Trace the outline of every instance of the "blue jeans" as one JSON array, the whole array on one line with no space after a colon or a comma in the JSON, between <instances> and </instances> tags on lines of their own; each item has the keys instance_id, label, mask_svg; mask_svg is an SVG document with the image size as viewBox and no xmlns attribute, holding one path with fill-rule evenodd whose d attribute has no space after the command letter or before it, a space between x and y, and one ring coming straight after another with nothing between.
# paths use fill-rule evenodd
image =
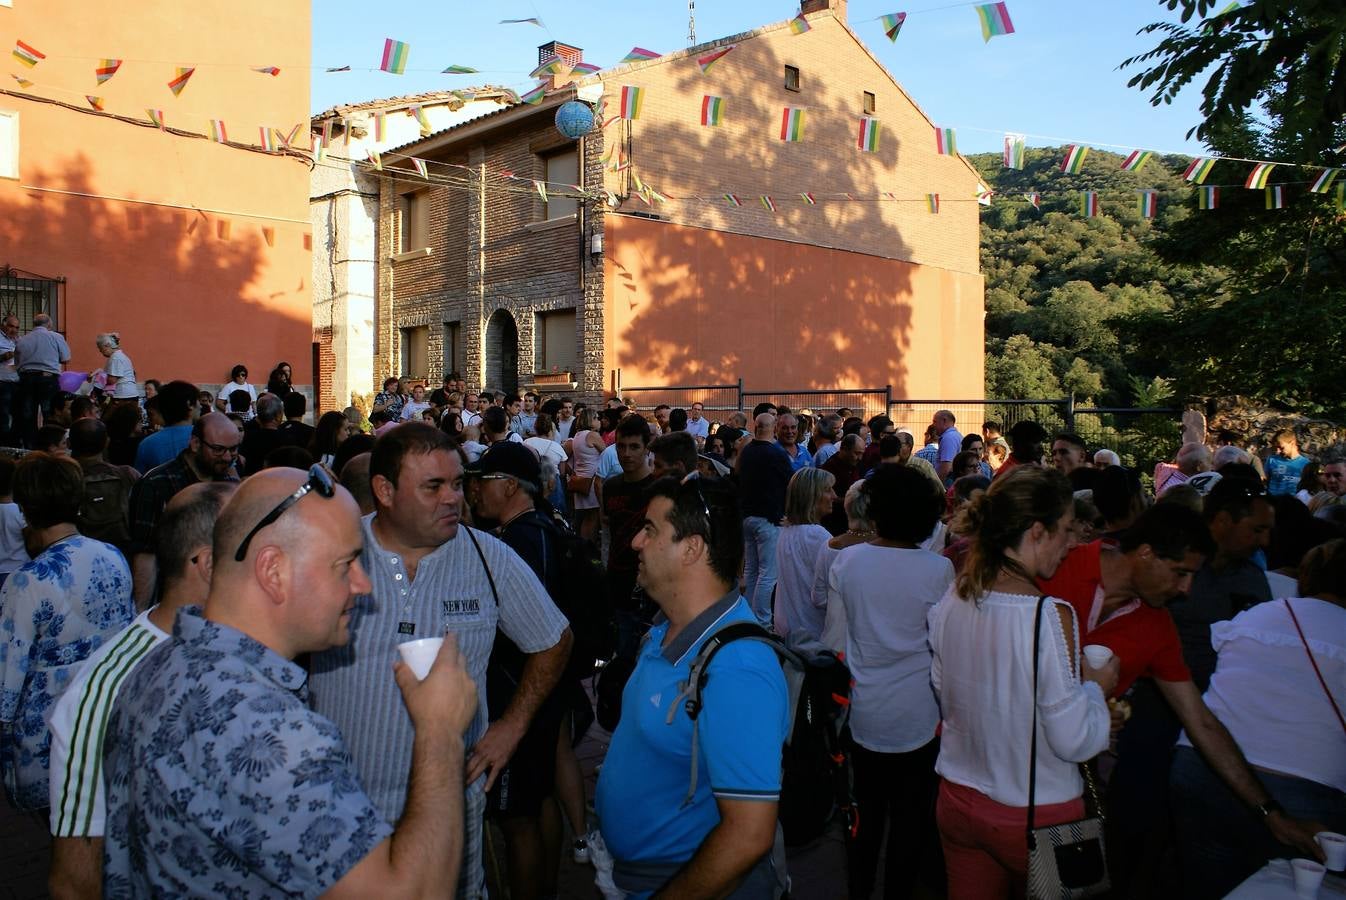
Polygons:
<instances>
[{"instance_id":1,"label":"blue jeans","mask_svg":"<svg viewBox=\"0 0 1346 900\"><path fill-rule=\"evenodd\" d=\"M776 547L780 528L763 517L751 516L744 519L743 527L745 542L744 576L745 580L744 594L748 600L750 607L759 621L769 628L772 621L772 594L777 580Z\"/></svg>"}]
</instances>

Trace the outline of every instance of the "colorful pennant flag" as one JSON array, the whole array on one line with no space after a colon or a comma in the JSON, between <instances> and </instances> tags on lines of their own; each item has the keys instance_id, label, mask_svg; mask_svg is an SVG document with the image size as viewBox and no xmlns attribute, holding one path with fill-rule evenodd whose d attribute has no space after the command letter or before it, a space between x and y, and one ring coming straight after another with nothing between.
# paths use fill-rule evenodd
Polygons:
<instances>
[{"instance_id":1,"label":"colorful pennant flag","mask_svg":"<svg viewBox=\"0 0 1346 900\"><path fill-rule=\"evenodd\" d=\"M117 72L122 64L122 60L118 59L109 59L105 58L100 60L98 65L95 70L96 80L99 85L103 84L114 76Z\"/></svg>"},{"instance_id":2,"label":"colorful pennant flag","mask_svg":"<svg viewBox=\"0 0 1346 900\"><path fill-rule=\"evenodd\" d=\"M1036 209L1040 208L1041 202L1041 194L1037 192L1030 192L1023 195L1026 200Z\"/></svg>"},{"instance_id":3,"label":"colorful pennant flag","mask_svg":"<svg viewBox=\"0 0 1346 900\"><path fill-rule=\"evenodd\" d=\"M407 43L395 40L391 38L386 38L380 66L380 70L394 74L404 74L409 56L409 47Z\"/></svg>"},{"instance_id":4,"label":"colorful pennant flag","mask_svg":"<svg viewBox=\"0 0 1346 900\"><path fill-rule=\"evenodd\" d=\"M187 68L177 67L175 76L167 85L175 97L180 96L194 72L194 67Z\"/></svg>"},{"instance_id":5,"label":"colorful pennant flag","mask_svg":"<svg viewBox=\"0 0 1346 900\"><path fill-rule=\"evenodd\" d=\"M731 193L727 193L722 196L732 207L741 207L742 203L740 198L736 195Z\"/></svg>"},{"instance_id":6,"label":"colorful pennant flag","mask_svg":"<svg viewBox=\"0 0 1346 900\"><path fill-rule=\"evenodd\" d=\"M546 184L542 181L536 180L532 182L535 191L539 196L543 203L548 203L548 196Z\"/></svg>"},{"instance_id":7,"label":"colorful pennant flag","mask_svg":"<svg viewBox=\"0 0 1346 900\"><path fill-rule=\"evenodd\" d=\"M809 205L816 205L816 198L814 194L810 192L804 192L800 194L801 200Z\"/></svg>"},{"instance_id":8,"label":"colorful pennant flag","mask_svg":"<svg viewBox=\"0 0 1346 900\"><path fill-rule=\"evenodd\" d=\"M1024 165L1026 150L1026 135L1016 134L1005 134L1004 140L1003 159L1003 166L1008 169L1021 170Z\"/></svg>"},{"instance_id":9,"label":"colorful pennant flag","mask_svg":"<svg viewBox=\"0 0 1346 900\"><path fill-rule=\"evenodd\" d=\"M907 13L903 12L898 12L881 16L880 21L884 32L890 41L895 42L904 23Z\"/></svg>"},{"instance_id":10,"label":"colorful pennant flag","mask_svg":"<svg viewBox=\"0 0 1346 900\"><path fill-rule=\"evenodd\" d=\"M228 219L221 219L217 221L217 236L219 240L226 241L231 239L232 222Z\"/></svg>"},{"instance_id":11,"label":"colorful pennant flag","mask_svg":"<svg viewBox=\"0 0 1346 900\"><path fill-rule=\"evenodd\" d=\"M259 128L259 146L268 151L274 151L277 149L275 136L272 129L268 127L263 126Z\"/></svg>"},{"instance_id":12,"label":"colorful pennant flag","mask_svg":"<svg viewBox=\"0 0 1346 900\"><path fill-rule=\"evenodd\" d=\"M546 75L550 75L563 76L570 73L573 68L563 59L555 55L538 66L531 72L529 77L534 78L540 78Z\"/></svg>"},{"instance_id":13,"label":"colorful pennant flag","mask_svg":"<svg viewBox=\"0 0 1346 900\"><path fill-rule=\"evenodd\" d=\"M164 112L161 109L147 108L146 110L149 120L157 127L162 130L165 128Z\"/></svg>"},{"instance_id":14,"label":"colorful pennant flag","mask_svg":"<svg viewBox=\"0 0 1346 900\"><path fill-rule=\"evenodd\" d=\"M376 142L381 142L385 140L386 118L386 113L379 112L374 114L373 119L373 137Z\"/></svg>"},{"instance_id":15,"label":"colorful pennant flag","mask_svg":"<svg viewBox=\"0 0 1346 900\"><path fill-rule=\"evenodd\" d=\"M499 24L531 24L540 27L544 27L543 24L539 18L523 18L521 19L512 19L500 20Z\"/></svg>"},{"instance_id":16,"label":"colorful pennant flag","mask_svg":"<svg viewBox=\"0 0 1346 900\"><path fill-rule=\"evenodd\" d=\"M252 67L252 71L262 74L268 75L275 77L279 75L281 71L279 67L271 66L264 66L260 67Z\"/></svg>"},{"instance_id":17,"label":"colorful pennant flag","mask_svg":"<svg viewBox=\"0 0 1346 900\"><path fill-rule=\"evenodd\" d=\"M767 195L762 195L760 199L762 206L767 210L774 213L776 211L776 207L772 198Z\"/></svg>"},{"instance_id":18,"label":"colorful pennant flag","mask_svg":"<svg viewBox=\"0 0 1346 900\"><path fill-rule=\"evenodd\" d=\"M1141 217L1145 219L1153 219L1157 213L1157 201L1158 191L1150 189L1138 190L1138 210Z\"/></svg>"},{"instance_id":19,"label":"colorful pennant flag","mask_svg":"<svg viewBox=\"0 0 1346 900\"><path fill-rule=\"evenodd\" d=\"M622 86L620 96L620 106L619 117L623 119L632 120L638 119L643 105L645 89L637 86Z\"/></svg>"},{"instance_id":20,"label":"colorful pennant flag","mask_svg":"<svg viewBox=\"0 0 1346 900\"><path fill-rule=\"evenodd\" d=\"M1310 187L1310 191L1314 193L1327 193L1341 172L1341 168L1329 168L1322 171Z\"/></svg>"},{"instance_id":21,"label":"colorful pennant flag","mask_svg":"<svg viewBox=\"0 0 1346 900\"><path fill-rule=\"evenodd\" d=\"M287 147L294 145L302 128L304 127L304 123L298 123L284 136L283 141Z\"/></svg>"},{"instance_id":22,"label":"colorful pennant flag","mask_svg":"<svg viewBox=\"0 0 1346 900\"><path fill-rule=\"evenodd\" d=\"M657 58L662 54L639 47L633 47L631 51L619 61L619 64L631 63L645 61Z\"/></svg>"},{"instance_id":23,"label":"colorful pennant flag","mask_svg":"<svg viewBox=\"0 0 1346 900\"><path fill-rule=\"evenodd\" d=\"M704 75L711 67L711 66L737 48L736 44L716 50L697 59L698 66Z\"/></svg>"},{"instance_id":24,"label":"colorful pennant flag","mask_svg":"<svg viewBox=\"0 0 1346 900\"><path fill-rule=\"evenodd\" d=\"M879 119L867 116L860 118L857 145L862 151L872 153L878 150L880 126Z\"/></svg>"},{"instance_id":25,"label":"colorful pennant flag","mask_svg":"<svg viewBox=\"0 0 1346 900\"><path fill-rule=\"evenodd\" d=\"M413 105L408 110L408 114L416 119L418 123L421 136L428 136L432 131L432 126L422 106L420 105Z\"/></svg>"},{"instance_id":26,"label":"colorful pennant flag","mask_svg":"<svg viewBox=\"0 0 1346 900\"><path fill-rule=\"evenodd\" d=\"M12 74L12 78L17 82L21 89L26 89L31 87L35 84L33 81L26 79L16 74Z\"/></svg>"},{"instance_id":27,"label":"colorful pennant flag","mask_svg":"<svg viewBox=\"0 0 1346 900\"><path fill-rule=\"evenodd\" d=\"M264 240L268 247L274 247L275 237L275 228L272 226L263 226L261 229Z\"/></svg>"},{"instance_id":28,"label":"colorful pennant flag","mask_svg":"<svg viewBox=\"0 0 1346 900\"><path fill-rule=\"evenodd\" d=\"M1276 164L1268 163L1259 163L1254 166L1245 183L1245 187L1249 189L1260 189L1265 188L1270 175Z\"/></svg>"},{"instance_id":29,"label":"colorful pennant flag","mask_svg":"<svg viewBox=\"0 0 1346 900\"><path fill-rule=\"evenodd\" d=\"M1203 184L1210 173L1216 161L1214 158L1195 158L1184 171L1183 178L1190 183Z\"/></svg>"},{"instance_id":30,"label":"colorful pennant flag","mask_svg":"<svg viewBox=\"0 0 1346 900\"><path fill-rule=\"evenodd\" d=\"M454 64L442 69L442 74L477 74L479 70L471 67Z\"/></svg>"},{"instance_id":31,"label":"colorful pennant flag","mask_svg":"<svg viewBox=\"0 0 1346 900\"><path fill-rule=\"evenodd\" d=\"M223 120L215 119L210 119L210 139L215 142L222 143L228 143L227 131Z\"/></svg>"},{"instance_id":32,"label":"colorful pennant flag","mask_svg":"<svg viewBox=\"0 0 1346 900\"><path fill-rule=\"evenodd\" d=\"M939 155L957 155L955 130L952 128L943 128L935 127L936 148Z\"/></svg>"},{"instance_id":33,"label":"colorful pennant flag","mask_svg":"<svg viewBox=\"0 0 1346 900\"><path fill-rule=\"evenodd\" d=\"M799 35L812 29L802 11L794 18L789 21L789 28L793 34Z\"/></svg>"},{"instance_id":34,"label":"colorful pennant flag","mask_svg":"<svg viewBox=\"0 0 1346 900\"><path fill-rule=\"evenodd\" d=\"M1346 211L1346 183L1338 183L1336 187L1335 198L1335 206L1338 212Z\"/></svg>"},{"instance_id":35,"label":"colorful pennant flag","mask_svg":"<svg viewBox=\"0 0 1346 900\"><path fill-rule=\"evenodd\" d=\"M927 207L928 211L933 214L938 214L940 210L940 195L937 193L930 193L926 195Z\"/></svg>"},{"instance_id":36,"label":"colorful pennant flag","mask_svg":"<svg viewBox=\"0 0 1346 900\"><path fill-rule=\"evenodd\" d=\"M592 63L582 62L578 62L573 65L573 72L584 74L592 74L601 71L601 66Z\"/></svg>"},{"instance_id":37,"label":"colorful pennant flag","mask_svg":"<svg viewBox=\"0 0 1346 900\"><path fill-rule=\"evenodd\" d=\"M1265 208L1269 210L1284 208L1284 197L1282 184L1265 187Z\"/></svg>"},{"instance_id":38,"label":"colorful pennant flag","mask_svg":"<svg viewBox=\"0 0 1346 900\"><path fill-rule=\"evenodd\" d=\"M91 95L86 95L86 100L93 109L97 111L104 111L104 99L100 97Z\"/></svg>"},{"instance_id":39,"label":"colorful pennant flag","mask_svg":"<svg viewBox=\"0 0 1346 900\"><path fill-rule=\"evenodd\" d=\"M380 153L372 150L368 151L368 160L377 171L382 171L383 167Z\"/></svg>"},{"instance_id":40,"label":"colorful pennant flag","mask_svg":"<svg viewBox=\"0 0 1346 900\"><path fill-rule=\"evenodd\" d=\"M984 41L988 42L992 37L1013 34L1015 30L1004 2L976 5L976 10L980 23Z\"/></svg>"},{"instance_id":41,"label":"colorful pennant flag","mask_svg":"<svg viewBox=\"0 0 1346 900\"><path fill-rule=\"evenodd\" d=\"M723 100L719 97L704 94L701 113L701 126L718 126L722 125L723 107Z\"/></svg>"},{"instance_id":42,"label":"colorful pennant flag","mask_svg":"<svg viewBox=\"0 0 1346 900\"><path fill-rule=\"evenodd\" d=\"M320 143L321 147L326 148L330 146L331 131L333 124L332 119L327 119L322 122Z\"/></svg>"},{"instance_id":43,"label":"colorful pennant flag","mask_svg":"<svg viewBox=\"0 0 1346 900\"><path fill-rule=\"evenodd\" d=\"M332 73L351 72L351 66L345 65L345 66L325 68L325 73Z\"/></svg>"},{"instance_id":44,"label":"colorful pennant flag","mask_svg":"<svg viewBox=\"0 0 1346 900\"><path fill-rule=\"evenodd\" d=\"M977 186L976 198L979 205L990 207L994 195L994 191L990 190L987 186L979 182Z\"/></svg>"},{"instance_id":45,"label":"colorful pennant flag","mask_svg":"<svg viewBox=\"0 0 1346 900\"><path fill-rule=\"evenodd\" d=\"M1153 156L1153 152L1145 150L1133 150L1124 160L1121 165L1121 169L1128 171L1139 171Z\"/></svg>"},{"instance_id":46,"label":"colorful pennant flag","mask_svg":"<svg viewBox=\"0 0 1346 900\"><path fill-rule=\"evenodd\" d=\"M1061 172L1072 174L1080 174L1090 149L1086 145L1068 145L1066 153L1059 167Z\"/></svg>"},{"instance_id":47,"label":"colorful pennant flag","mask_svg":"<svg viewBox=\"0 0 1346 900\"><path fill-rule=\"evenodd\" d=\"M32 68L36 66L38 62L46 58L46 55L21 40L17 40L13 52L14 58L27 67Z\"/></svg>"},{"instance_id":48,"label":"colorful pennant flag","mask_svg":"<svg viewBox=\"0 0 1346 900\"><path fill-rule=\"evenodd\" d=\"M1219 188L1216 186L1203 186L1198 188L1198 208L1201 210L1213 210L1218 208L1219 194Z\"/></svg>"},{"instance_id":49,"label":"colorful pennant flag","mask_svg":"<svg viewBox=\"0 0 1346 900\"><path fill-rule=\"evenodd\" d=\"M1094 191L1086 191L1082 192L1081 203L1081 211L1083 216L1087 218L1098 216L1099 211L1098 194Z\"/></svg>"},{"instance_id":50,"label":"colorful pennant flag","mask_svg":"<svg viewBox=\"0 0 1346 900\"><path fill-rule=\"evenodd\" d=\"M412 156L411 161L414 167L420 176L425 179L429 177L427 164L425 160Z\"/></svg>"},{"instance_id":51,"label":"colorful pennant flag","mask_svg":"<svg viewBox=\"0 0 1346 900\"><path fill-rule=\"evenodd\" d=\"M790 142L801 142L803 138L804 117L805 109L796 107L785 107L783 111L780 140Z\"/></svg>"},{"instance_id":52,"label":"colorful pennant flag","mask_svg":"<svg viewBox=\"0 0 1346 900\"><path fill-rule=\"evenodd\" d=\"M531 105L538 105L544 100L547 85L544 83L538 85L518 98L523 103Z\"/></svg>"}]
</instances>

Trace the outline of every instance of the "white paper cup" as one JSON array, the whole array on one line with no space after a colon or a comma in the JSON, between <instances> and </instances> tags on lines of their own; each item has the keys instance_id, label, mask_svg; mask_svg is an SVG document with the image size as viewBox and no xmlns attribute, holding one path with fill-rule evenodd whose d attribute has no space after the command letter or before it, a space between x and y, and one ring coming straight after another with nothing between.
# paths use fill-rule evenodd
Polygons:
<instances>
[{"instance_id":1,"label":"white paper cup","mask_svg":"<svg viewBox=\"0 0 1346 900\"><path fill-rule=\"evenodd\" d=\"M1319 889L1325 874L1325 866L1315 861L1307 859L1292 859L1291 864L1296 895L1303 900L1314 900L1318 895Z\"/></svg>"},{"instance_id":2,"label":"white paper cup","mask_svg":"<svg viewBox=\"0 0 1346 900\"><path fill-rule=\"evenodd\" d=\"M1346 835L1334 832L1324 831L1316 834L1315 839L1323 851L1326 857L1326 869L1339 872L1346 869Z\"/></svg>"},{"instance_id":3,"label":"white paper cup","mask_svg":"<svg viewBox=\"0 0 1346 900\"><path fill-rule=\"evenodd\" d=\"M418 680L423 680L428 674L437 656L444 641L442 637L421 639L398 644L397 649L404 663L411 668Z\"/></svg>"},{"instance_id":4,"label":"white paper cup","mask_svg":"<svg viewBox=\"0 0 1346 900\"><path fill-rule=\"evenodd\" d=\"M1083 648L1083 652L1091 668L1095 669L1099 669L1106 665L1113 656L1113 651L1104 645L1087 645Z\"/></svg>"}]
</instances>

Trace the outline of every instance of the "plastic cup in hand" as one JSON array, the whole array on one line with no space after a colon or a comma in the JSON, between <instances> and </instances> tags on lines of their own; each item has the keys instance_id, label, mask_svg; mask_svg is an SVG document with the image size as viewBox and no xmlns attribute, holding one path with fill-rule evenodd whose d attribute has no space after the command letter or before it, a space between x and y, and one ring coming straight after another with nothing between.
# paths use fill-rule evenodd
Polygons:
<instances>
[{"instance_id":1,"label":"plastic cup in hand","mask_svg":"<svg viewBox=\"0 0 1346 900\"><path fill-rule=\"evenodd\" d=\"M1091 668L1096 669L1100 669L1106 665L1113 655L1113 651L1104 645L1087 645L1083 648L1083 652Z\"/></svg>"},{"instance_id":2,"label":"plastic cup in hand","mask_svg":"<svg viewBox=\"0 0 1346 900\"><path fill-rule=\"evenodd\" d=\"M1291 864L1296 895L1303 900L1314 900L1317 896L1325 874L1325 867L1316 861L1305 859L1292 859Z\"/></svg>"},{"instance_id":3,"label":"plastic cup in hand","mask_svg":"<svg viewBox=\"0 0 1346 900\"><path fill-rule=\"evenodd\" d=\"M1326 857L1326 868L1336 872L1346 870L1346 835L1334 832L1324 831L1316 834L1315 838Z\"/></svg>"},{"instance_id":4,"label":"plastic cup in hand","mask_svg":"<svg viewBox=\"0 0 1346 900\"><path fill-rule=\"evenodd\" d=\"M438 654L443 643L443 638L426 638L407 642L397 645L397 649L402 660L413 672L418 680L423 680L428 674Z\"/></svg>"}]
</instances>

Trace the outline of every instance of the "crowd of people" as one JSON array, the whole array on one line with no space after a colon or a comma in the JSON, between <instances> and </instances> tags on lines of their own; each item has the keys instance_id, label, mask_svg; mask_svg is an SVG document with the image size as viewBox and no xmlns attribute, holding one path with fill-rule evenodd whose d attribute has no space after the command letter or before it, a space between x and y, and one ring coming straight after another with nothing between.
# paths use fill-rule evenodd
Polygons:
<instances>
[{"instance_id":1,"label":"crowd of people","mask_svg":"<svg viewBox=\"0 0 1346 900\"><path fill-rule=\"evenodd\" d=\"M1285 431L1264 460L1226 440L1189 444L1151 474L1124 467L1115 452L1025 421L963 435L952 411L939 410L921 440L889 418L761 405L750 413L657 407L645 413L616 397L595 408L568 398L472 390L455 374L435 388L390 377L368 411L326 412L313 424L283 362L259 390L239 364L216 397L184 381L140 382L116 335L98 337L108 365L68 397L23 365L42 355L0 345L0 366L17 358L16 462L0 458L0 764L9 801L51 828L53 897L181 894L484 897L489 889L519 900L557 896L560 856L592 864L605 897L780 897L790 883L780 833L783 745L795 725L794 695L775 651L764 641L724 641L696 668L723 628L750 625L793 650L829 654L850 669L843 744L849 786L846 875L835 896L1022 897L1031 868L1029 829L1075 823L1105 809L1106 859L1115 896L1221 897L1275 856L1323 857L1315 834L1346 828L1346 456L1307 457ZM616 727L591 799L575 751L596 716ZM426 676L412 673L398 647L425 638L445 639ZM58 373L69 351L44 337Z\"/></svg>"}]
</instances>

